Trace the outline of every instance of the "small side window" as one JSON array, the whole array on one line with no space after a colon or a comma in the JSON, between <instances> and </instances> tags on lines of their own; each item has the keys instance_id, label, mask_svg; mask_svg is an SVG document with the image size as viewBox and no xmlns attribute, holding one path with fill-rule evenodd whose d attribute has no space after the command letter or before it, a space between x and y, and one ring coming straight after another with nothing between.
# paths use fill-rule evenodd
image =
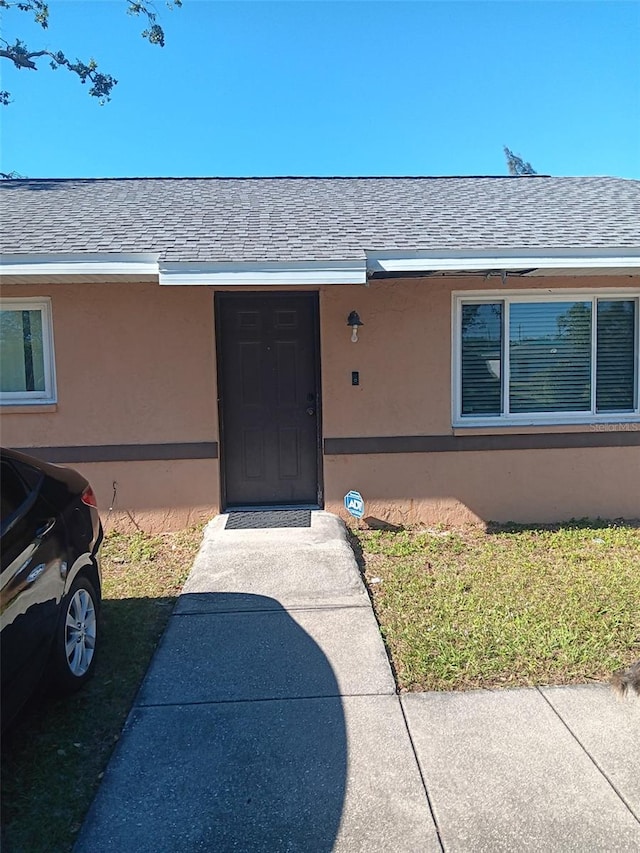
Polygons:
<instances>
[{"instance_id":1,"label":"small side window","mask_svg":"<svg viewBox=\"0 0 640 853\"><path fill-rule=\"evenodd\" d=\"M3 460L0 464L1 499L0 526L3 532L8 528L13 520L19 516L21 507L26 503L30 495L30 491L24 481L10 464Z\"/></svg>"},{"instance_id":2,"label":"small side window","mask_svg":"<svg viewBox=\"0 0 640 853\"><path fill-rule=\"evenodd\" d=\"M49 300L39 299L3 299L0 306L0 402L18 404L55 402L53 343L51 325L51 306Z\"/></svg>"}]
</instances>

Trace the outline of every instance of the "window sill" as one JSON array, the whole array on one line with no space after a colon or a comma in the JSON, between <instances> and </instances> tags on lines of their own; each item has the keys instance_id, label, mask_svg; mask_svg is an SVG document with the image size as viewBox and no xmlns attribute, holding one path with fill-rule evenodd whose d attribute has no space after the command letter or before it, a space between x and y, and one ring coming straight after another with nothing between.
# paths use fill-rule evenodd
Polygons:
<instances>
[{"instance_id":1,"label":"window sill","mask_svg":"<svg viewBox=\"0 0 640 853\"><path fill-rule=\"evenodd\" d=\"M56 412L58 407L56 403L23 404L19 403L14 404L10 403L0 403L0 412L2 415L13 414L25 414L48 413Z\"/></svg>"}]
</instances>

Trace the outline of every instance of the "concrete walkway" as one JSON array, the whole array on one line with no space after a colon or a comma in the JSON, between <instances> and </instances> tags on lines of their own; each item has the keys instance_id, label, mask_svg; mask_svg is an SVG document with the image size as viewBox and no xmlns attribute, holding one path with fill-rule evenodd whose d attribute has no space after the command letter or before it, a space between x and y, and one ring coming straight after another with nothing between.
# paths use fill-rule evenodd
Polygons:
<instances>
[{"instance_id":1,"label":"concrete walkway","mask_svg":"<svg viewBox=\"0 0 640 853\"><path fill-rule=\"evenodd\" d=\"M410 694L398 697L378 628L341 521L328 513L314 511L310 529L226 531L224 515L207 525L204 542L139 694L76 845L76 853L195 851L247 851L319 853L326 851L640 851L640 701L618 702L606 687L592 686L491 692Z\"/></svg>"}]
</instances>

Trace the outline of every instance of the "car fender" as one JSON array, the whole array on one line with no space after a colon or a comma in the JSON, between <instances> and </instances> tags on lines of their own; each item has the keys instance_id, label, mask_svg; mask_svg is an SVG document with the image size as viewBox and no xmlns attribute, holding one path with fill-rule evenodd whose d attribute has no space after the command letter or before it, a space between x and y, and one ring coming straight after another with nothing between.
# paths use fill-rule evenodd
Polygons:
<instances>
[{"instance_id":1,"label":"car fender","mask_svg":"<svg viewBox=\"0 0 640 853\"><path fill-rule=\"evenodd\" d=\"M94 586L100 598L101 592L101 574L98 556L93 554L86 552L76 559L72 565L66 567L66 574L64 588L64 595L66 596L75 580L80 574L85 574Z\"/></svg>"}]
</instances>

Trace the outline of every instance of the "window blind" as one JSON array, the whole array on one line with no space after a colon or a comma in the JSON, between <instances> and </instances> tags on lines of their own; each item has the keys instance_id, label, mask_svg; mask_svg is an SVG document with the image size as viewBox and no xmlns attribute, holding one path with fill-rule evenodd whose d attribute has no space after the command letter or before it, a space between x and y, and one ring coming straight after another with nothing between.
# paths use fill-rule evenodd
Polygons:
<instances>
[{"instance_id":1,"label":"window blind","mask_svg":"<svg viewBox=\"0 0 640 853\"><path fill-rule=\"evenodd\" d=\"M598 412L633 410L635 405L634 395L635 375L635 323L636 305L634 300L599 300L597 306L596 383L596 408Z\"/></svg>"},{"instance_id":2,"label":"window blind","mask_svg":"<svg viewBox=\"0 0 640 853\"><path fill-rule=\"evenodd\" d=\"M510 376L509 387L509 406L512 413L576 411L590 411L591 405L591 302L534 302L510 304L509 338Z\"/></svg>"}]
</instances>

